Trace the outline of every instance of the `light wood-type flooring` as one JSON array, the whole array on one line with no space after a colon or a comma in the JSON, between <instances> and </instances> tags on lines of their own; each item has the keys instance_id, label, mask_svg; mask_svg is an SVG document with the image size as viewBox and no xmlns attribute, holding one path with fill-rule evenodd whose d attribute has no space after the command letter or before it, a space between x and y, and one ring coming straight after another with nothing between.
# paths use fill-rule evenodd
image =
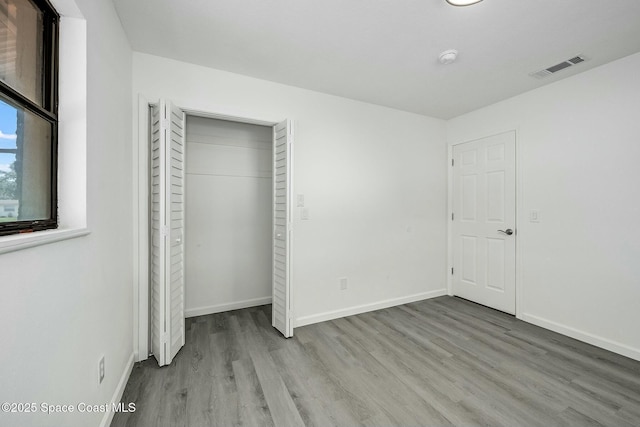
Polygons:
<instances>
[{"instance_id":1,"label":"light wood-type flooring","mask_svg":"<svg viewBox=\"0 0 640 427\"><path fill-rule=\"evenodd\" d=\"M520 321L511 316L453 297L442 297L294 329L296 337L284 340L270 325L270 305L187 319L186 344L170 366L159 368L153 358L135 365L122 399L124 403L135 402L136 412L115 415L111 426L274 426L278 427L309 426L599 426L640 426L640 362L635 361Z\"/></svg>"}]
</instances>

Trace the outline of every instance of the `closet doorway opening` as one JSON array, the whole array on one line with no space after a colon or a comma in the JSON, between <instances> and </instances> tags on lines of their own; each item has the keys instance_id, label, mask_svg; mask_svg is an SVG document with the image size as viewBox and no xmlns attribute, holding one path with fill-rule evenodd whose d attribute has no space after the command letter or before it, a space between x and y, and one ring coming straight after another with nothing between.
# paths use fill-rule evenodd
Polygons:
<instances>
[{"instance_id":1,"label":"closet doorway opening","mask_svg":"<svg viewBox=\"0 0 640 427\"><path fill-rule=\"evenodd\" d=\"M185 110L162 98L158 103L149 104L148 112L141 109L141 123L148 122L147 130L141 130L141 141L146 133L148 192L147 226L148 256L141 252L141 284L145 275L150 286L139 286L139 354L152 354L161 366L169 364L184 343L184 318L272 303L272 325L286 337L293 335L291 286L290 282L292 189L293 127L290 119L277 123L232 118ZM142 267L144 258L148 259L146 274ZM142 227L139 231L140 242L145 238Z\"/></svg>"},{"instance_id":2,"label":"closet doorway opening","mask_svg":"<svg viewBox=\"0 0 640 427\"><path fill-rule=\"evenodd\" d=\"M187 115L186 124L185 200L185 318L272 303L272 234L273 128L265 126Z\"/></svg>"}]
</instances>

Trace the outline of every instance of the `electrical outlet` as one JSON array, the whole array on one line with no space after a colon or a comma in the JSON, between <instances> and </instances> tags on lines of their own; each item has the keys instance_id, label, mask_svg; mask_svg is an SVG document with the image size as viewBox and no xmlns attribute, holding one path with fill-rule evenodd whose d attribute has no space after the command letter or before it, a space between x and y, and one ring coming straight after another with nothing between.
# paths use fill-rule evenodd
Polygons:
<instances>
[{"instance_id":1,"label":"electrical outlet","mask_svg":"<svg viewBox=\"0 0 640 427\"><path fill-rule=\"evenodd\" d=\"M301 211L300 216L301 214L301 220L309 220L309 209L307 208L302 208Z\"/></svg>"},{"instance_id":2,"label":"electrical outlet","mask_svg":"<svg viewBox=\"0 0 640 427\"><path fill-rule=\"evenodd\" d=\"M345 277L343 277L339 279L340 287L341 290L346 290L348 287L348 279Z\"/></svg>"},{"instance_id":3,"label":"electrical outlet","mask_svg":"<svg viewBox=\"0 0 640 427\"><path fill-rule=\"evenodd\" d=\"M297 207L304 207L305 203L305 198L303 194L298 194L297 197Z\"/></svg>"},{"instance_id":4,"label":"electrical outlet","mask_svg":"<svg viewBox=\"0 0 640 427\"><path fill-rule=\"evenodd\" d=\"M99 363L99 383L102 383L104 379L105 373L105 356L103 355L100 360Z\"/></svg>"}]
</instances>

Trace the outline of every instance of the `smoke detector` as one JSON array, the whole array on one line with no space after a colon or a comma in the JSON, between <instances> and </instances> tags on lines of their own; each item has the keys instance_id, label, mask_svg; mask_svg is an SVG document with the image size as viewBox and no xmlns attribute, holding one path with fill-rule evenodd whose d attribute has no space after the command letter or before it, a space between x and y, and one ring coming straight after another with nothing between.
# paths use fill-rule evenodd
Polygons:
<instances>
[{"instance_id":1,"label":"smoke detector","mask_svg":"<svg viewBox=\"0 0 640 427\"><path fill-rule=\"evenodd\" d=\"M456 60L458 53L458 51L454 49L448 49L450 50L443 51L439 56L439 62L444 65L450 64L454 62Z\"/></svg>"}]
</instances>

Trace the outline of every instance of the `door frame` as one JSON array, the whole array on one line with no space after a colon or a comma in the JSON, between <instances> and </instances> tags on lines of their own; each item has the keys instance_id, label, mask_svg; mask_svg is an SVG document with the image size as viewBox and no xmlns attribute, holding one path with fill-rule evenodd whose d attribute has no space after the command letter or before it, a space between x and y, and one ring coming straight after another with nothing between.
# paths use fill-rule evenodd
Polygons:
<instances>
[{"instance_id":1,"label":"door frame","mask_svg":"<svg viewBox=\"0 0 640 427\"><path fill-rule=\"evenodd\" d=\"M521 216L524 211L522 205L523 196L521 163L521 153L519 141L519 135L520 131L518 126L514 126L506 129L502 129L484 133L476 137L467 138L453 142L449 140L447 150L447 260L446 280L447 288L447 294L453 297L453 283L451 270L454 266L453 247L453 223L452 219L454 194L453 193L453 170L452 163L454 146L475 141L509 132L514 132L515 142L515 177L516 181L515 208L516 209L514 226L518 234L523 220ZM522 261L521 238L517 238L515 242L516 271L515 278L515 317L522 320Z\"/></svg>"},{"instance_id":2,"label":"door frame","mask_svg":"<svg viewBox=\"0 0 640 427\"><path fill-rule=\"evenodd\" d=\"M149 97L143 94L138 94L137 117L137 131L134 125L133 161L132 162L134 182L133 189L133 235L134 239L133 252L133 342L135 361L145 361L149 356L149 264L150 260L149 241L149 171L149 139L150 135L149 118L149 108L151 104L158 102L159 98ZM195 108L176 101L176 105L187 115L231 121L272 127L288 118L257 117L234 112L228 113L221 107L215 111ZM292 318L295 313L295 292L291 275L290 296L290 311ZM291 175L291 183L294 187L294 176L292 168ZM293 255L289 259L289 268L291 272ZM290 238L292 255L294 246L293 238ZM290 226L291 234L293 234L293 220Z\"/></svg>"}]
</instances>

